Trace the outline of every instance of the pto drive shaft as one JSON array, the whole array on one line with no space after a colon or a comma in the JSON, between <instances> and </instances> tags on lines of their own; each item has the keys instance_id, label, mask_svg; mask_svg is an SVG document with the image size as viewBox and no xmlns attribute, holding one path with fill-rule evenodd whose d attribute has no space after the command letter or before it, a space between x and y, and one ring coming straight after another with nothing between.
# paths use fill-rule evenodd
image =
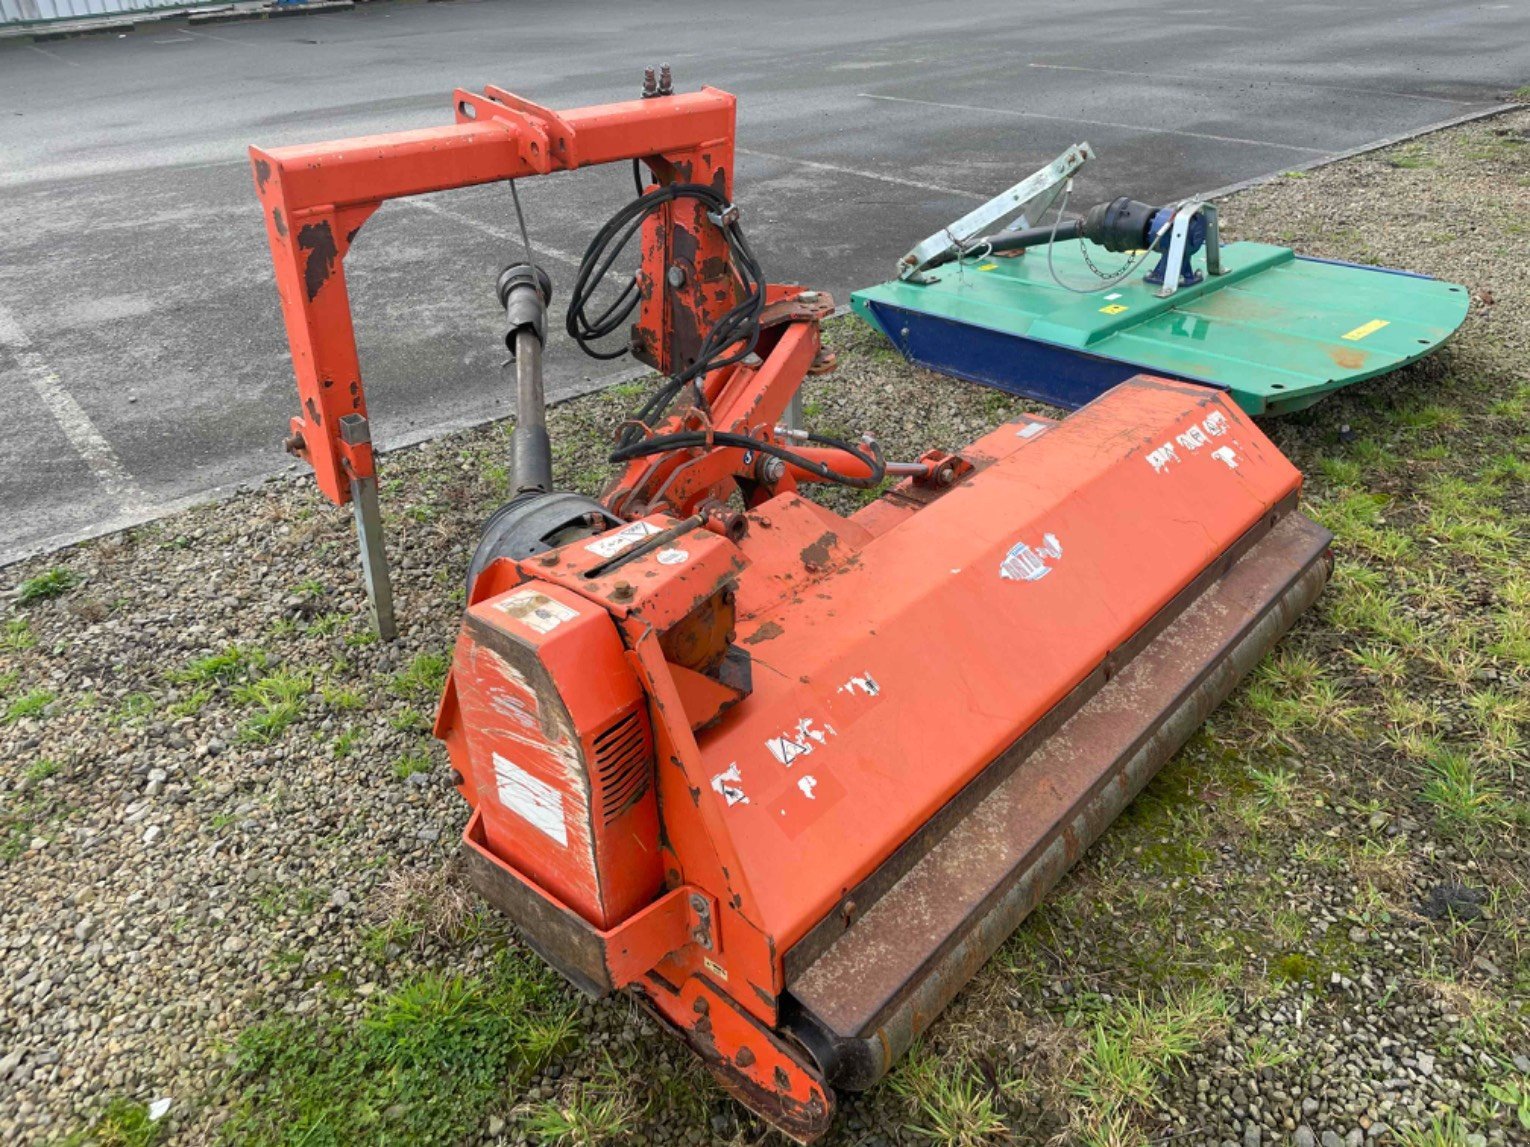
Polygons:
<instances>
[{"instance_id":1,"label":"pto drive shaft","mask_svg":"<svg viewBox=\"0 0 1530 1147\"><path fill-rule=\"evenodd\" d=\"M503 269L497 283L497 294L506 312L506 347L516 366L517 396L516 428L513 439L513 493L548 492L552 489L550 438L546 426L546 408L542 369L546 309L551 297L551 281L545 272L528 264L516 264Z\"/></svg>"}]
</instances>

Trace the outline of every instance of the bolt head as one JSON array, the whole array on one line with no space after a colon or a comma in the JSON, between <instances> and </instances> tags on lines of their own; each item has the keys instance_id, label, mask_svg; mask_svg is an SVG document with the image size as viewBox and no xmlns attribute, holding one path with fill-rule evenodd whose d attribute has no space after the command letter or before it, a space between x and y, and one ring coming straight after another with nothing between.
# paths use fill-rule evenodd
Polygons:
<instances>
[{"instance_id":1,"label":"bolt head","mask_svg":"<svg viewBox=\"0 0 1530 1147\"><path fill-rule=\"evenodd\" d=\"M686 274L683 268L673 264L668 270L666 276L666 280L671 287L678 289L684 286L686 281Z\"/></svg>"}]
</instances>

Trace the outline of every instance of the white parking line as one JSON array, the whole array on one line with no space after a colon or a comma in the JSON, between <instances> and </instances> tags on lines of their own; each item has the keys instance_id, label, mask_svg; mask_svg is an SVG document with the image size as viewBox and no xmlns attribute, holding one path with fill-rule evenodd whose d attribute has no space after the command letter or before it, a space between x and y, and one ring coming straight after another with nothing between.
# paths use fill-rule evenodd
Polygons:
<instances>
[{"instance_id":1,"label":"white parking line","mask_svg":"<svg viewBox=\"0 0 1530 1147\"><path fill-rule=\"evenodd\" d=\"M963 189L917 181L861 169L735 146L735 151L740 154L790 163L811 168L835 172L910 188L981 201L986 201L990 196Z\"/></svg>"},{"instance_id":2,"label":"white parking line","mask_svg":"<svg viewBox=\"0 0 1530 1147\"><path fill-rule=\"evenodd\" d=\"M520 233L507 228L501 228L483 222L422 197L410 197L397 201L406 205L453 221L490 236L514 247L513 255L518 255L524 250ZM533 236L532 249L535 256L546 255L576 268L580 266L581 261L579 257L549 246ZM508 197L506 192L507 208L509 208Z\"/></svg>"},{"instance_id":3,"label":"white parking line","mask_svg":"<svg viewBox=\"0 0 1530 1147\"><path fill-rule=\"evenodd\" d=\"M53 52L34 44L27 45L34 51L67 66L76 67L82 67L83 65L75 61L69 60Z\"/></svg>"},{"instance_id":4,"label":"white parking line","mask_svg":"<svg viewBox=\"0 0 1530 1147\"><path fill-rule=\"evenodd\" d=\"M9 309L0 303L0 344L10 349L39 399L49 411L75 450L90 468L103 488L126 510L141 507L145 502L143 494L128 473L113 449L56 374L32 345Z\"/></svg>"},{"instance_id":5,"label":"white parking line","mask_svg":"<svg viewBox=\"0 0 1530 1147\"><path fill-rule=\"evenodd\" d=\"M1382 97L1423 101L1465 106L1470 102L1440 97L1345 85L1300 81L1286 81L1258 76L1235 77L1222 75L1191 76L1152 72L1094 68L1081 66L1033 62L1026 65L1032 68L1205 84L1249 82L1267 86L1280 86L1348 92Z\"/></svg>"},{"instance_id":6,"label":"white parking line","mask_svg":"<svg viewBox=\"0 0 1530 1147\"><path fill-rule=\"evenodd\" d=\"M1008 109L932 101L907 97L861 93L861 97L875 100L933 107L950 110L991 114L1068 123L1074 125L1104 127L1150 134L1168 135L1322 155L1330 154L1327 150L1259 140L1135 124L1093 120L1072 116L1058 116Z\"/></svg>"}]
</instances>

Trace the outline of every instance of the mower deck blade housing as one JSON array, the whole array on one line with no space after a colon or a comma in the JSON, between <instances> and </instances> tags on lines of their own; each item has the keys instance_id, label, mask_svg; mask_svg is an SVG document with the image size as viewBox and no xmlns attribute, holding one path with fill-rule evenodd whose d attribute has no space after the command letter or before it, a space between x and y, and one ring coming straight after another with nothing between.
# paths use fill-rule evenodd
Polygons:
<instances>
[{"instance_id":1,"label":"mower deck blade housing","mask_svg":"<svg viewBox=\"0 0 1530 1147\"><path fill-rule=\"evenodd\" d=\"M1000 427L961 452L970 469L949 489L907 483L846 519L790 493L750 510L748 532L737 542L701 529L610 571L606 538L527 563L491 565L470 607L437 723L474 812L467 841L474 881L571 980L596 993L629 986L704 1058L734 1095L802 1142L828 1128L834 1086L859 1089L875 1082L1069 866L1310 603L1325 582L1328 535L1293 512L1301 476L1224 392L1139 375L1060 422L1031 417ZM746 683L721 705L677 658L674 637L726 601L730 662L747 665ZM634 529L638 539L676 524L661 517ZM622 766L607 776L613 744Z\"/></svg>"},{"instance_id":2,"label":"mower deck blade housing","mask_svg":"<svg viewBox=\"0 0 1530 1147\"><path fill-rule=\"evenodd\" d=\"M1090 242L1058 242L1049 261L1046 249L946 265L922 282L891 281L853 293L852 306L916 365L1072 409L1140 371L1228 390L1247 413L1276 415L1302 409L1345 386L1394 371L1436 350L1462 325L1470 302L1466 287L1408 272L1297 255L1288 248L1253 242L1235 242L1221 247L1221 271L1164 297L1138 273L1110 289L1083 295L1058 283L1087 289L1100 281L1092 267L1115 269L1122 260Z\"/></svg>"}]
</instances>

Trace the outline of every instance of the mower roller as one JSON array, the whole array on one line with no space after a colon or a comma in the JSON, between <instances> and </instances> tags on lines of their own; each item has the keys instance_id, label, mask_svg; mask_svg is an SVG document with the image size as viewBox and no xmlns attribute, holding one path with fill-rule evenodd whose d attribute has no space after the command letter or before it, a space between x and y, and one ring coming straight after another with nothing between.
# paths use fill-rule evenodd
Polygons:
<instances>
[{"instance_id":1,"label":"mower roller","mask_svg":"<svg viewBox=\"0 0 1530 1147\"><path fill-rule=\"evenodd\" d=\"M467 603L435 726L469 810L463 845L470 879L550 964L591 995L627 990L691 1047L736 1098L791 1137L807 1143L829 1128L836 1090L873 1086L1098 835L1322 591L1331 537L1296 511L1301 476L1225 392L1136 375L1061 420L1024 416L951 453L932 448L914 462L887 462L872 435L844 442L782 424L807 374L833 368L818 326L834 306L820 291L764 283L732 200L735 98L715 89L676 95L650 73L641 100L557 113L498 89L454 93L455 126L252 153L302 400L292 443L337 503L376 479L341 263L358 229L383 199L600 164L634 162L640 195L594 237L571 295L566 328L591 350L635 316L627 347L667 378L614 439L615 477L599 499L553 489L540 374L551 286L528 257L497 282L518 385L512 498L489 518L468 573ZM897 484L848 517L801 496L808 482L877 487L891 476ZM642 265L603 309L590 302L627 240L640 235ZM377 571L381 538L358 514Z\"/></svg>"}]
</instances>

